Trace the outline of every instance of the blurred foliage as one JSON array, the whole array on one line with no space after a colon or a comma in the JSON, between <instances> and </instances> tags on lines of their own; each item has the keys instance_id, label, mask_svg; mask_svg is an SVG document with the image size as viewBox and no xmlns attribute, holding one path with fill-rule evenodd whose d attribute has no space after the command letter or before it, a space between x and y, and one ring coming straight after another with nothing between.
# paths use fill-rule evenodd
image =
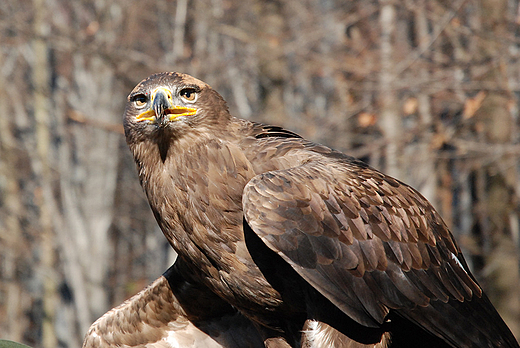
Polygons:
<instances>
[{"instance_id":1,"label":"blurred foliage","mask_svg":"<svg viewBox=\"0 0 520 348\"><path fill-rule=\"evenodd\" d=\"M0 348L30 348L29 346L19 343L7 340L4 340L0 339Z\"/></svg>"}]
</instances>

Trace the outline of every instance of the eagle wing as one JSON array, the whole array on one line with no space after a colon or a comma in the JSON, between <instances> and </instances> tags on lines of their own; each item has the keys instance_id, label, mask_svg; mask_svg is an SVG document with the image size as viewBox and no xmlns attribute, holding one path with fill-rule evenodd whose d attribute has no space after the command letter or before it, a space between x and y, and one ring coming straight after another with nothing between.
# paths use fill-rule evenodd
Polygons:
<instances>
[{"instance_id":1,"label":"eagle wing","mask_svg":"<svg viewBox=\"0 0 520 348\"><path fill-rule=\"evenodd\" d=\"M344 313L362 325L376 328L384 324L389 313L393 311L457 347L517 346L516 342L498 314L472 276L452 235L438 214L425 198L412 188L349 157L331 158L324 157L293 168L267 172L256 176L245 187L243 197L244 217L251 228L269 248L281 256L303 278Z\"/></svg>"},{"instance_id":2,"label":"eagle wing","mask_svg":"<svg viewBox=\"0 0 520 348\"><path fill-rule=\"evenodd\" d=\"M133 347L145 348L201 347L216 348L237 348L241 347L258 348L264 347L263 340L253 323L247 319L235 309L212 293L191 283L183 276L184 272L180 271L181 260L177 260L175 264L149 286L117 307L109 311L92 324L84 339L83 348Z\"/></svg>"}]
</instances>

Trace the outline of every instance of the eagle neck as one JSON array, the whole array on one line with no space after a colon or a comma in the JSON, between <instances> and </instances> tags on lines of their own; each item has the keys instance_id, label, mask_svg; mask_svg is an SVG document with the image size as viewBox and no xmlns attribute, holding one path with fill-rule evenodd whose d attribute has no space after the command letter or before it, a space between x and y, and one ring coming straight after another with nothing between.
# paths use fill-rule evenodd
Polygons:
<instances>
[{"instance_id":1,"label":"eagle neck","mask_svg":"<svg viewBox=\"0 0 520 348\"><path fill-rule=\"evenodd\" d=\"M232 241L238 240L241 236L230 236L242 222L241 201L241 194L247 180L254 175L244 158L236 159L241 154L230 142L208 137L205 133L188 134L176 139L168 139L165 157L163 153L165 145L154 142L142 142L133 149L136 160L140 181L159 225L167 238L180 257L199 268L208 277L218 277L218 271L215 260L234 252L236 247ZM241 163L241 173L237 174L236 163Z\"/></svg>"},{"instance_id":2,"label":"eagle neck","mask_svg":"<svg viewBox=\"0 0 520 348\"><path fill-rule=\"evenodd\" d=\"M161 229L182 260L192 269L195 280L208 287L217 294L238 307L253 307L255 312L269 307L274 308L280 305L280 295L270 286L254 263L245 244L243 227L242 195L246 183L256 174L243 149L233 135L221 135L211 137L203 133L193 137L186 136L171 142L166 158L163 162L158 145L151 142L141 144L139 149L134 149L140 179L155 217ZM259 294L252 299L246 295L253 292ZM253 283L257 288L247 290Z\"/></svg>"}]
</instances>

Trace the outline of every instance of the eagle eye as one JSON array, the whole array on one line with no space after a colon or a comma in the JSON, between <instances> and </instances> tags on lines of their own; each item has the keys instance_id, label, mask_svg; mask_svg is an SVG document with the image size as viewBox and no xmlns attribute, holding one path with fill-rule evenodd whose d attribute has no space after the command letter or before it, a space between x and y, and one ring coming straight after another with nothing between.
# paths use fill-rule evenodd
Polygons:
<instances>
[{"instance_id":1,"label":"eagle eye","mask_svg":"<svg viewBox=\"0 0 520 348\"><path fill-rule=\"evenodd\" d=\"M185 88L180 91L180 96L184 98L186 100L191 102L195 101L197 95L197 91L193 88Z\"/></svg>"},{"instance_id":2,"label":"eagle eye","mask_svg":"<svg viewBox=\"0 0 520 348\"><path fill-rule=\"evenodd\" d=\"M147 105L148 99L144 94L137 94L132 97L131 100L135 105L138 108L142 108Z\"/></svg>"}]
</instances>

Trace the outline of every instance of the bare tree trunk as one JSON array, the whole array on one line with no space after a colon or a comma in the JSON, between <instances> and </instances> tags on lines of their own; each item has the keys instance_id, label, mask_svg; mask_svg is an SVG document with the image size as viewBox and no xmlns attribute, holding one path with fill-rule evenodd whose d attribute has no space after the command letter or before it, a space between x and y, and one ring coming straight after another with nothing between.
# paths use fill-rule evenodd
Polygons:
<instances>
[{"instance_id":1,"label":"bare tree trunk","mask_svg":"<svg viewBox=\"0 0 520 348\"><path fill-rule=\"evenodd\" d=\"M20 285L16 269L16 265L19 255L23 252L22 231L19 218L22 214L21 192L18 182L16 163L18 153L17 148L17 142L12 133L12 123L9 118L0 116L0 152L4 161L0 167L0 179L2 183L2 203L4 210L0 216L0 253L3 257L0 273L3 279L0 283L0 292L5 298L6 307L4 324L0 321L0 329L0 337L16 341L21 341L27 321L24 317L23 312L22 295L23 291ZM3 88L6 84L4 76L0 75L0 109L9 115L12 111L7 102L7 95ZM0 54L0 64L3 58Z\"/></svg>"},{"instance_id":2,"label":"bare tree trunk","mask_svg":"<svg viewBox=\"0 0 520 348\"><path fill-rule=\"evenodd\" d=\"M422 138L419 147L420 168L419 175L420 186L418 187L423 195L436 206L438 206L437 197L437 177L435 174L435 155L431 146L432 138L432 119L430 97L427 90L422 90L417 94L418 111L420 122L419 128ZM425 0L421 0L416 3L415 19L419 50L426 52L431 40L428 30L428 24L426 16L427 9ZM419 80L426 82L431 78L427 67L423 65L419 69ZM424 52L424 59L429 55Z\"/></svg>"},{"instance_id":3,"label":"bare tree trunk","mask_svg":"<svg viewBox=\"0 0 520 348\"><path fill-rule=\"evenodd\" d=\"M43 278L43 305L42 342L44 348L52 348L58 346L54 328L55 312L57 301L57 280L53 270L55 266L55 255L54 234L48 202L52 200L51 176L49 163L50 143L50 136L49 123L50 117L48 99L50 94L49 85L49 78L48 47L44 39L45 35L46 7L44 0L32 0L35 12L34 25L35 38L33 42L34 65L32 71L32 79L34 87L34 115L36 126L37 156L36 171L39 175L42 194L39 203L41 234L41 258L40 271Z\"/></svg>"},{"instance_id":4,"label":"bare tree trunk","mask_svg":"<svg viewBox=\"0 0 520 348\"><path fill-rule=\"evenodd\" d=\"M78 247L79 251L91 256L82 260L82 267L88 280L88 290L90 313L97 317L107 310L108 304L105 281L110 257L109 240L108 234L113 218L113 203L116 185L118 157L118 135L101 129L81 125L73 128L74 142L79 150L78 165L87 169L84 175L69 183L71 189L70 196L78 209L74 214L79 214L80 219L69 218L69 222L76 221L77 229L69 229L70 239L79 241ZM114 89L116 89L113 72L105 62L97 56L87 62L82 56L78 55L75 59L75 71L74 82L78 87L77 93L70 94L69 103L76 106L77 110L93 121L102 122L119 119L119 115L114 112ZM73 162L68 158L70 170L75 172ZM86 232L86 236L81 236L78 232L82 230ZM119 98L124 99L122 93L115 93ZM98 71L95 76L90 71Z\"/></svg>"},{"instance_id":5,"label":"bare tree trunk","mask_svg":"<svg viewBox=\"0 0 520 348\"><path fill-rule=\"evenodd\" d=\"M381 33L380 49L381 61L381 69L379 82L380 86L381 127L383 131L386 142L386 166L385 171L389 174L398 178L402 178L402 172L400 166L400 153L399 146L400 138L401 120L397 111L397 102L395 90L393 85L396 79L394 72L395 66L393 56L393 44L392 39L395 32L395 25L396 17L394 5L391 1L385 0L381 2L380 17L379 17Z\"/></svg>"},{"instance_id":6,"label":"bare tree trunk","mask_svg":"<svg viewBox=\"0 0 520 348\"><path fill-rule=\"evenodd\" d=\"M62 210L55 206L56 216L56 231L60 245L61 255L65 276L74 296L74 306L76 325L79 329L79 333L73 334L77 338L82 338L92 322L92 317L89 305L88 289L85 271L82 266L82 256L85 256L88 249L88 232L82 223L82 219L74 193L73 180L73 171L70 165L70 160L72 156L71 140L60 142L57 151L58 162L56 166L61 174L59 180ZM57 118L57 133L67 139L66 114L66 95L65 91L70 89L60 85L60 90L56 96L55 101L60 113Z\"/></svg>"},{"instance_id":7,"label":"bare tree trunk","mask_svg":"<svg viewBox=\"0 0 520 348\"><path fill-rule=\"evenodd\" d=\"M233 93L234 98L239 112L239 116L247 119L251 117L252 112L245 90L244 86L245 82L242 76L232 61L236 59L236 53L233 40L232 38L226 37L224 40L224 51L230 62L231 63L228 68L227 71L231 81L233 81L231 86Z\"/></svg>"},{"instance_id":8,"label":"bare tree trunk","mask_svg":"<svg viewBox=\"0 0 520 348\"><path fill-rule=\"evenodd\" d=\"M176 0L176 9L174 25L173 42L173 54L174 60L184 56L184 42L185 30L187 14L187 10L188 0Z\"/></svg>"}]
</instances>

